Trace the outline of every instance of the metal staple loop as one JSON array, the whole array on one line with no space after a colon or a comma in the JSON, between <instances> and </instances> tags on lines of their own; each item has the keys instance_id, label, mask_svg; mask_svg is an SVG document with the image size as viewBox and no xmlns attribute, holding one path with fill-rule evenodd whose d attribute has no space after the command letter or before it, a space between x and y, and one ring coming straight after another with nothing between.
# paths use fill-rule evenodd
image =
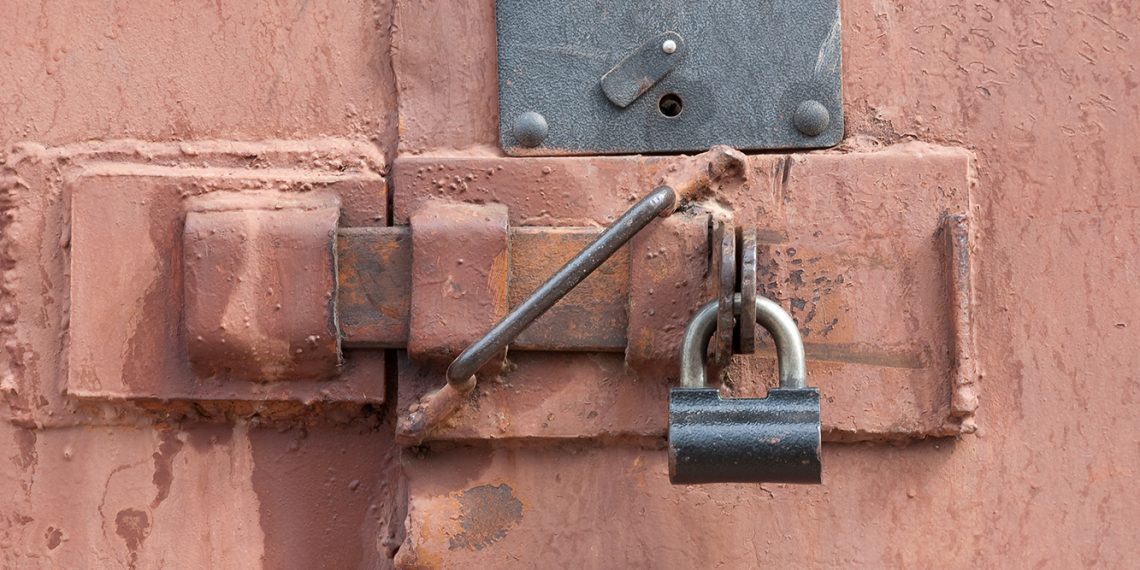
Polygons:
<instances>
[{"instance_id":1,"label":"metal staple loop","mask_svg":"<svg viewBox=\"0 0 1140 570\"><path fill-rule=\"evenodd\" d=\"M804 388L806 384L806 360L804 347L796 323L789 314L775 302L764 297L756 296L754 302L756 322L770 333L775 343L779 370L779 384L781 388ZM681 357L681 386L687 388L706 388L707 348L717 326L718 301L713 301L700 308L686 328L682 342ZM741 314L742 295L738 293L733 296L733 312Z\"/></svg>"}]
</instances>

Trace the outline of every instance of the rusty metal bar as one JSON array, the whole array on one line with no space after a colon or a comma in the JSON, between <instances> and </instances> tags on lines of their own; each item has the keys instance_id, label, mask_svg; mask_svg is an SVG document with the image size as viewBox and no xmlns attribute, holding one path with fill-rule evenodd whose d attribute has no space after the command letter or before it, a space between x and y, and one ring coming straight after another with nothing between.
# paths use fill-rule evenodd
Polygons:
<instances>
[{"instance_id":1,"label":"rusty metal bar","mask_svg":"<svg viewBox=\"0 0 1140 570\"><path fill-rule=\"evenodd\" d=\"M345 348L406 348L410 334L411 270L412 251L410 229L403 227L341 228L337 234L338 284L337 317L342 343ZM630 248L622 248L587 279L510 344L510 350L533 351L556 351L621 352L626 349L629 318L627 309L630 277ZM517 227L511 229L509 307L517 306L560 267L599 235L601 229L588 227Z\"/></svg>"},{"instance_id":2,"label":"rusty metal bar","mask_svg":"<svg viewBox=\"0 0 1140 570\"><path fill-rule=\"evenodd\" d=\"M453 385L464 384L497 353L501 351L538 318L605 262L621 247L655 218L672 208L677 200L677 194L672 188L665 186L656 189L639 201L601 234L581 252L568 262L481 338L466 349L452 362L447 371L448 382Z\"/></svg>"}]
</instances>

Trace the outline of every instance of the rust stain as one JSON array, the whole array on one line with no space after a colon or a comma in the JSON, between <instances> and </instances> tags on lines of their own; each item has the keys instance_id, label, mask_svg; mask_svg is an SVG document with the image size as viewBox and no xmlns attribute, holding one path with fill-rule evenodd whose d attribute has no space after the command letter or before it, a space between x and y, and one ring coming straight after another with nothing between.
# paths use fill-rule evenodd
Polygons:
<instances>
[{"instance_id":1,"label":"rust stain","mask_svg":"<svg viewBox=\"0 0 1140 570\"><path fill-rule=\"evenodd\" d=\"M181 274L177 273L177 278L165 283L155 279L155 275L174 275L180 268L180 251L170 246L175 235L167 222L170 218L179 219L176 206L152 202L137 206L145 210L145 217L150 220L146 230L147 239L156 248L169 249L174 255L154 257L156 265L154 273L137 277L147 283L137 312L132 315L132 330L124 347L126 354L122 361L121 381L124 387L148 393L154 390L148 379L174 377L178 372L182 357L181 352L173 354L171 358L156 359L151 355L167 353L167 335L153 334L153 323L160 316L165 317L176 313L174 299L180 304L183 295ZM87 341L74 329L71 337L74 347L80 347ZM83 258L83 240L79 239L73 252L79 260ZM78 302L82 305L82 296L77 294Z\"/></svg>"},{"instance_id":2,"label":"rust stain","mask_svg":"<svg viewBox=\"0 0 1140 570\"><path fill-rule=\"evenodd\" d=\"M37 462L37 453L35 447L37 439L36 432L32 430L24 429L15 429L14 436L19 451L18 455L13 456L12 459L15 465L25 470L35 466Z\"/></svg>"},{"instance_id":3,"label":"rust stain","mask_svg":"<svg viewBox=\"0 0 1140 570\"><path fill-rule=\"evenodd\" d=\"M930 356L924 352L915 352L903 349L895 350L857 343L805 343L806 358L810 361L822 361L872 365L891 368L919 369L929 366ZM775 353L771 352L773 358Z\"/></svg>"},{"instance_id":4,"label":"rust stain","mask_svg":"<svg viewBox=\"0 0 1140 570\"><path fill-rule=\"evenodd\" d=\"M129 568L135 569L138 559L138 551L149 534L150 530L150 523L148 515L143 511L135 509L125 509L118 512L116 516L116 534L123 539L129 552Z\"/></svg>"},{"instance_id":5,"label":"rust stain","mask_svg":"<svg viewBox=\"0 0 1140 570\"><path fill-rule=\"evenodd\" d=\"M159 432L160 442L159 447L152 455L154 462L155 469L152 480L156 488L156 496L149 506L153 509L157 507L168 497L173 480L173 460L185 444L179 439L176 431L170 429Z\"/></svg>"},{"instance_id":6,"label":"rust stain","mask_svg":"<svg viewBox=\"0 0 1140 570\"><path fill-rule=\"evenodd\" d=\"M508 282L507 278L509 267L509 246L496 255L492 261L487 276L487 287L491 293L492 309L496 315L505 315L508 310Z\"/></svg>"},{"instance_id":7,"label":"rust stain","mask_svg":"<svg viewBox=\"0 0 1140 570\"><path fill-rule=\"evenodd\" d=\"M45 531L45 535L46 545L49 550L53 550L61 544L62 540L62 530L51 526L49 526Z\"/></svg>"},{"instance_id":8,"label":"rust stain","mask_svg":"<svg viewBox=\"0 0 1140 570\"><path fill-rule=\"evenodd\" d=\"M842 265L815 252L805 254L800 248L767 244L758 247L757 271L758 293L771 298L788 299L790 313L796 321L804 338L819 338L828 339L838 326L843 329L840 318L846 313L841 295L843 289L851 286L844 275Z\"/></svg>"},{"instance_id":9,"label":"rust stain","mask_svg":"<svg viewBox=\"0 0 1140 570\"><path fill-rule=\"evenodd\" d=\"M513 490L508 484L501 484L497 486L485 485L470 488L461 493L458 498L460 509L459 519L462 532L450 538L449 549L481 550L504 538L510 529L518 525L523 515L523 504L514 494Z\"/></svg>"},{"instance_id":10,"label":"rust stain","mask_svg":"<svg viewBox=\"0 0 1140 570\"><path fill-rule=\"evenodd\" d=\"M258 499L259 523L264 533L264 568L383 568L380 558L385 555L375 546L393 535L386 521L395 520L395 483L399 467L390 438L391 424L380 426L362 426L346 428L296 427L289 429L249 429L249 442L254 463L250 483Z\"/></svg>"},{"instance_id":11,"label":"rust stain","mask_svg":"<svg viewBox=\"0 0 1140 570\"><path fill-rule=\"evenodd\" d=\"M187 442L192 448L200 453L207 453L213 446L230 446L232 441L234 429L231 425L223 424L201 424L186 428Z\"/></svg>"}]
</instances>

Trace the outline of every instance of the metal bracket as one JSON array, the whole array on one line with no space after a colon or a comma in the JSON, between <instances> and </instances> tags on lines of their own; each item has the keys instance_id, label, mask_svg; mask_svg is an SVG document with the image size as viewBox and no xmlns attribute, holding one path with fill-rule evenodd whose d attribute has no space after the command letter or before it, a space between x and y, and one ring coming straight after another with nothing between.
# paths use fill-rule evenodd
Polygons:
<instances>
[{"instance_id":1,"label":"metal bracket","mask_svg":"<svg viewBox=\"0 0 1140 570\"><path fill-rule=\"evenodd\" d=\"M660 0L650 7L638 2L596 2L592 0L500 0L496 3L501 145L510 155L546 155L699 151L720 144L746 149L818 148L836 145L843 137L839 0L778 0L769 2Z\"/></svg>"}]
</instances>

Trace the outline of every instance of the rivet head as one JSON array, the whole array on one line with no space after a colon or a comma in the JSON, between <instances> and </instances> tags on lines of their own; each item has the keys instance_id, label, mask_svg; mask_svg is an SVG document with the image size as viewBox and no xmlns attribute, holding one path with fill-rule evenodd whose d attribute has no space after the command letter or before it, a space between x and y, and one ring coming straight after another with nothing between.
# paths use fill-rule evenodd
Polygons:
<instances>
[{"instance_id":1,"label":"rivet head","mask_svg":"<svg viewBox=\"0 0 1140 570\"><path fill-rule=\"evenodd\" d=\"M662 51L667 54L673 54L677 49L677 44L675 40L671 39L668 39L663 42L662 47Z\"/></svg>"},{"instance_id":2,"label":"rivet head","mask_svg":"<svg viewBox=\"0 0 1140 570\"><path fill-rule=\"evenodd\" d=\"M814 137L819 135L826 131L830 122L830 114L826 107L820 102L813 100L808 100L799 104L794 114L793 121L795 128L802 134L809 137Z\"/></svg>"},{"instance_id":3,"label":"rivet head","mask_svg":"<svg viewBox=\"0 0 1140 570\"><path fill-rule=\"evenodd\" d=\"M529 111L517 116L513 124L512 134L519 144L525 147L532 148L539 146L548 134L548 125L546 120L540 113Z\"/></svg>"}]
</instances>

